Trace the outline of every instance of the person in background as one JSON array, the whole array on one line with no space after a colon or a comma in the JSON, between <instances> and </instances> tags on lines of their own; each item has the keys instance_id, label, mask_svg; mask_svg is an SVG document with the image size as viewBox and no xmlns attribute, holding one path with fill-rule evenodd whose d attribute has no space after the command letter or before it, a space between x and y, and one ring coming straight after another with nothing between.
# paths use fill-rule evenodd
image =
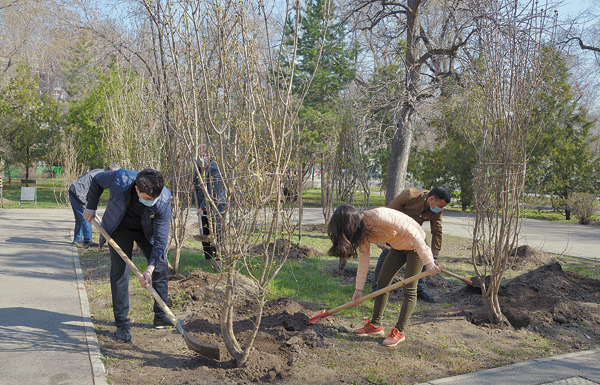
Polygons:
<instances>
[{"instance_id":1,"label":"person in background","mask_svg":"<svg viewBox=\"0 0 600 385\"><path fill-rule=\"evenodd\" d=\"M412 187L404 190L386 206L392 209L397 210L407 215L416 221L420 226L426 221L430 221L431 232L432 236L431 247L435 261L437 260L442 244L442 218L443 210L451 199L449 191L444 187L435 187L431 191ZM425 290L425 277L419 280L417 288L417 298L430 303L438 302L435 298ZM376 291L378 287L378 280L381 268L390 250L384 249L380 255L375 269L374 278L372 285L372 291ZM416 255L414 251L401 251L407 255L412 253Z\"/></svg>"},{"instance_id":2,"label":"person in background","mask_svg":"<svg viewBox=\"0 0 600 385\"><path fill-rule=\"evenodd\" d=\"M92 227L82 216L84 208L87 204L87 195L93 176L101 172L107 171L107 172L120 170L119 166L115 164L111 164L106 170L100 169L94 169L82 176L69 187L69 198L75 219L75 223L74 236L72 244L82 244L84 248L99 245L96 243L92 242Z\"/></svg>"},{"instance_id":3,"label":"person in background","mask_svg":"<svg viewBox=\"0 0 600 385\"><path fill-rule=\"evenodd\" d=\"M391 285L393 279L402 267L406 264L406 278L419 274L423 266L427 266L429 273L433 275L440 271L439 267L435 264L432 252L425 242L425 233L421 226L411 218L401 212L384 207L366 210L361 213L352 205L341 205L334 211L328 226L328 234L333 243L327 254L341 258L348 258L356 255L358 249L359 259L354 292L351 300L355 301L362 297L362 292L369 267L370 255L370 243L384 244L388 243L393 247L381 269L381 274L379 281L381 288ZM382 344L389 347L395 346L406 338L404 332L416 303L416 282L412 281L403 287L404 296L400 314L395 326ZM383 335L382 319L389 295L389 292L375 297L374 309L371 320L366 322L364 327L354 331L355 335ZM404 250L417 250L414 254L400 253Z\"/></svg>"},{"instance_id":4,"label":"person in background","mask_svg":"<svg viewBox=\"0 0 600 385\"><path fill-rule=\"evenodd\" d=\"M226 194L225 187L221 173L217 165L210 157L206 145L202 145L199 149L198 154L199 158L196 162L197 169L202 173L202 177L194 170L193 189L195 193L197 208L197 215L200 217L202 225L202 234L206 236L210 234L210 221L214 221L213 224L217 237L220 237L220 233L222 218L226 210ZM203 241L202 244L206 261L214 260L215 264L214 266L217 271L221 270L220 260L217 254L216 247L209 241ZM207 193L214 203L218 212L219 213L209 212L215 209L210 203L201 184L205 184Z\"/></svg>"},{"instance_id":5,"label":"person in background","mask_svg":"<svg viewBox=\"0 0 600 385\"><path fill-rule=\"evenodd\" d=\"M110 197L102 219L102 226L110 236L130 259L132 255L134 241L149 262L140 282L144 287L150 283L165 303L168 298L168 263L166 257L166 248L169 237L171 213L171 193L164 185L163 175L154 169L146 169L140 172L122 169L115 172L100 172L92 178L88 196L88 202L83 214L84 219L90 223L95 218L99 199L105 189L110 189ZM131 336L128 316L129 306L128 286L130 269L115 249L109 246L111 261L110 281L117 339L126 342L131 340ZM153 326L158 329L173 325L161 307L155 301ZM105 241L101 237L101 244Z\"/></svg>"}]
</instances>

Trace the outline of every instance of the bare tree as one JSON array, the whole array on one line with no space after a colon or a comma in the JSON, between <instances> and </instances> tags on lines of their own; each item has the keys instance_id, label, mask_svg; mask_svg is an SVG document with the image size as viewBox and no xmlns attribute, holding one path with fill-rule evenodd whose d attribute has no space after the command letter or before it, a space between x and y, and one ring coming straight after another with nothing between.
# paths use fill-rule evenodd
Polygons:
<instances>
[{"instance_id":1,"label":"bare tree","mask_svg":"<svg viewBox=\"0 0 600 385\"><path fill-rule=\"evenodd\" d=\"M466 112L476 126L464 128L466 133L473 141L477 154L473 185L476 212L473 235L472 259L477 276L481 281L483 302L489 322L500 323L504 321L498 298L498 291L512 251L517 244L521 221L520 203L523 196L528 155L527 151L532 148L536 137L532 117L537 101L536 95L545 86L542 80L547 67L542 48L548 37L552 37L552 18L548 18L536 1L521 5L509 0L498 0L480 4L480 12L484 17L479 21L480 41L480 56L476 63L471 93Z\"/></svg>"},{"instance_id":2,"label":"bare tree","mask_svg":"<svg viewBox=\"0 0 600 385\"><path fill-rule=\"evenodd\" d=\"M368 33L371 49L378 52L378 56L395 55L403 60L404 77L395 81L402 86L395 87L397 94L391 96L387 103L389 107L397 109L397 120L391 146L386 193L386 203L394 198L404 187L409 155L413 139L415 117L421 104L427 99L435 96L442 80L450 76L458 76L461 70L460 60L462 51L476 31L475 20L477 16L468 0L436 1L409 0L392 2L384 0L355 0L351 2L350 12L355 21L356 28Z\"/></svg>"},{"instance_id":3,"label":"bare tree","mask_svg":"<svg viewBox=\"0 0 600 385\"><path fill-rule=\"evenodd\" d=\"M209 204L208 213L211 220L211 239L222 261L227 283L221 320L221 331L227 349L241 367L247 361L260 325L267 287L285 263L293 226L283 206L281 186L290 168L298 136L296 120L299 100L293 100L291 82L295 73L283 70L282 58L295 59L296 43L292 52L281 53L283 24L289 17L297 23L298 4L287 3L276 34L274 34L273 4L218 1L207 3L192 1L144 1L140 2L163 38L167 79L164 83L174 87L168 91L174 118L169 121L169 134L181 141L178 154L183 159L194 159L199 145L204 142L223 176L226 199L226 211L219 211L218 205L207 191L203 173L196 169ZM241 345L233 330L234 299L237 271L245 269L258 286L258 309L254 328ZM247 245L275 243L278 239L288 240L287 247L280 256L276 247L265 247L261 255L250 255ZM163 88L157 97L164 98L167 91Z\"/></svg>"}]
</instances>

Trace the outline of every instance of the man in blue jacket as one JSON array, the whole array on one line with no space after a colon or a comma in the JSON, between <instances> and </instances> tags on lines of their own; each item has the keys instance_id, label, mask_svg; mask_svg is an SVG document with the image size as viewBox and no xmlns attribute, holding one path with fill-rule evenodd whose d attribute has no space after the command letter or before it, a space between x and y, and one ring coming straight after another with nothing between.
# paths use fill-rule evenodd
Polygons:
<instances>
[{"instance_id":1,"label":"man in blue jacket","mask_svg":"<svg viewBox=\"0 0 600 385\"><path fill-rule=\"evenodd\" d=\"M95 169L81 176L77 181L70 185L69 192L69 198L75 219L75 223L74 236L72 244L82 244L85 248L98 245L92 242L92 229L91 224L85 221L82 214L85 206L87 205L87 195L93 176L101 172L108 171L115 171L121 168L115 164L111 164L106 170L100 169Z\"/></svg>"},{"instance_id":2,"label":"man in blue jacket","mask_svg":"<svg viewBox=\"0 0 600 385\"><path fill-rule=\"evenodd\" d=\"M90 223L95 216L100 196L105 189L110 189L110 197L102 221L102 226L111 237L121 248L129 258L131 258L134 240L149 262L140 283L144 286L150 283L163 300L167 303L168 293L168 264L166 258L166 249L170 227L171 209L171 193L164 185L163 177L157 170L147 169L140 172L122 169L115 172L102 172L95 175L90 186L87 207L82 216ZM128 286L130 269L115 250L110 246L111 264L110 277L114 316L117 329L116 336L118 340L131 341L128 313L129 307ZM162 328L173 324L155 301L154 306L154 327ZM101 244L105 241L101 237Z\"/></svg>"}]
</instances>

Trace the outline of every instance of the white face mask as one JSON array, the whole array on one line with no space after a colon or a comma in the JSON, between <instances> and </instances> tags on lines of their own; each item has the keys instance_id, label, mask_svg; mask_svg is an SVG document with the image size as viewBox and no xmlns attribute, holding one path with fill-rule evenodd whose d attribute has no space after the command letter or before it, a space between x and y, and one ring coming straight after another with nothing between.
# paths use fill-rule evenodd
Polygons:
<instances>
[{"instance_id":1,"label":"white face mask","mask_svg":"<svg viewBox=\"0 0 600 385\"><path fill-rule=\"evenodd\" d=\"M432 206L430 206L430 210L434 213L439 213L444 209L442 208L438 208L435 204L435 200L436 199L432 200Z\"/></svg>"},{"instance_id":2,"label":"white face mask","mask_svg":"<svg viewBox=\"0 0 600 385\"><path fill-rule=\"evenodd\" d=\"M152 207L159 199L160 197L155 198L157 199L151 200L145 200L141 198L139 198L140 203L141 203L148 207Z\"/></svg>"}]
</instances>

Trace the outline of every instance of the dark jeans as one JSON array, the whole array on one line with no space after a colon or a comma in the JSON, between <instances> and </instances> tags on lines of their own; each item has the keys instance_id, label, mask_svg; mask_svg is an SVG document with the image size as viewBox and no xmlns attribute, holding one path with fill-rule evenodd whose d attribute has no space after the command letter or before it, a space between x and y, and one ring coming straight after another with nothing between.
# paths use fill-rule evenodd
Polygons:
<instances>
[{"instance_id":1,"label":"dark jeans","mask_svg":"<svg viewBox=\"0 0 600 385\"><path fill-rule=\"evenodd\" d=\"M92 242L92 225L83 218L82 214L84 209L80 203L69 193L69 198L74 215L75 219L75 224L73 242L79 242L83 241L87 243Z\"/></svg>"},{"instance_id":2,"label":"dark jeans","mask_svg":"<svg viewBox=\"0 0 600 385\"><path fill-rule=\"evenodd\" d=\"M205 258L206 260L210 260L216 257L216 248L209 242L202 242ZM201 218L202 226L204 235L209 235L210 233L210 228L208 218L205 214Z\"/></svg>"},{"instance_id":3,"label":"dark jeans","mask_svg":"<svg viewBox=\"0 0 600 385\"><path fill-rule=\"evenodd\" d=\"M414 250L408 251L391 249L386 258L381 268L381 273L377 281L378 288L383 288L389 286L402 267L406 264L405 278L408 278L421 272L423 265L418 255ZM403 302L401 307L401 311L395 326L399 331L404 331L409 319L413 312L417 299L417 282L414 281L403 286ZM388 292L375 297L373 315L371 321L373 325L377 326L381 325L382 318L389 296Z\"/></svg>"},{"instance_id":4,"label":"dark jeans","mask_svg":"<svg viewBox=\"0 0 600 385\"><path fill-rule=\"evenodd\" d=\"M115 325L119 327L129 323L128 313L129 309L129 299L128 292L130 268L116 251L109 245L111 260L111 268L110 277ZM128 231L118 227L112 234L113 239L130 259L131 258L134 240L142 251L147 260L151 254L152 246L145 237L142 231L136 232ZM161 258L152 275L152 286L166 304L168 297L168 264L166 258ZM167 317L165 313L155 301L154 304L154 312L156 317L161 318Z\"/></svg>"},{"instance_id":5,"label":"dark jeans","mask_svg":"<svg viewBox=\"0 0 600 385\"><path fill-rule=\"evenodd\" d=\"M375 268L373 281L372 284L372 292L376 291L378 288L377 282L380 274L381 268L390 250L385 248L381 253L379 257ZM425 282L426 278L425 277L418 280L417 289L417 293L421 293L425 291ZM426 266L423 266L422 272L427 270Z\"/></svg>"}]
</instances>

